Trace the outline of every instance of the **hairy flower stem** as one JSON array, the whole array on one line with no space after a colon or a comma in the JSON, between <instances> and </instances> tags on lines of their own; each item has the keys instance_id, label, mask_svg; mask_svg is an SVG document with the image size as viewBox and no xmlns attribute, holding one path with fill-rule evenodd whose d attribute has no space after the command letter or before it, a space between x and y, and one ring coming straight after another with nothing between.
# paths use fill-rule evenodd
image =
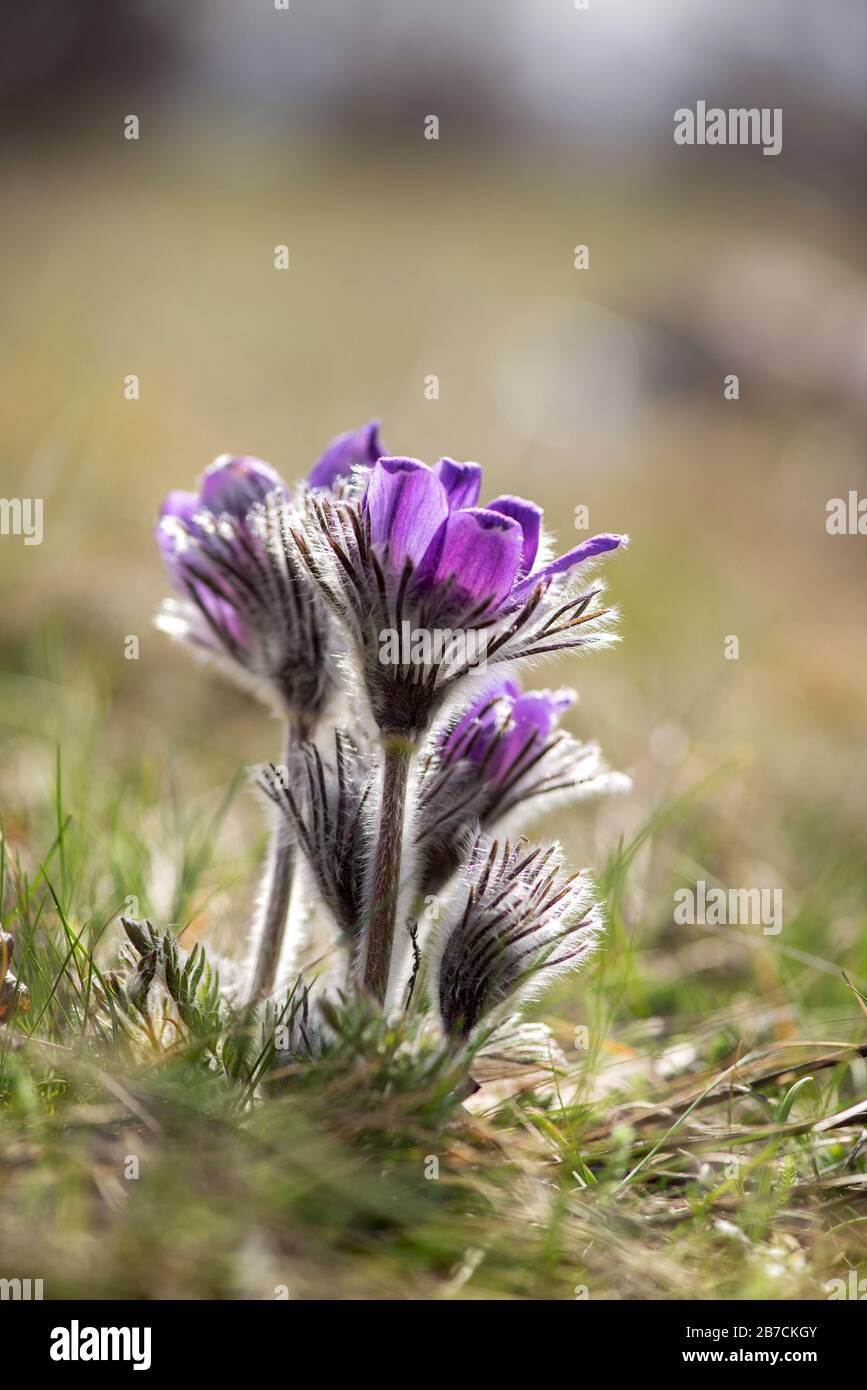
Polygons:
<instances>
[{"instance_id":1,"label":"hairy flower stem","mask_svg":"<svg viewBox=\"0 0 867 1390\"><path fill-rule=\"evenodd\" d=\"M291 895L294 867L295 849L281 817L275 817L266 869L267 881L255 947L255 963L250 989L249 1002L253 1004L266 997L272 991L284 938ZM302 734L302 729L291 720L287 722L284 763L288 768L293 738Z\"/></svg>"},{"instance_id":2,"label":"hairy flower stem","mask_svg":"<svg viewBox=\"0 0 867 1390\"><path fill-rule=\"evenodd\" d=\"M370 912L363 980L365 988L381 1002L385 999L391 962L400 880L402 846L408 776L414 749L405 739L385 737L382 770L382 790L379 811L379 830L373 867L370 902Z\"/></svg>"}]
</instances>

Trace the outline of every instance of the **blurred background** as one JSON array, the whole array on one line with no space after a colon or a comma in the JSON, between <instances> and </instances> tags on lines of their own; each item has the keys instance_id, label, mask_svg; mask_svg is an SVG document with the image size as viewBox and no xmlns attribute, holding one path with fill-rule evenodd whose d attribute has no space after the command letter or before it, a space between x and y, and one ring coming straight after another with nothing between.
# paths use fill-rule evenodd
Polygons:
<instances>
[{"instance_id":1,"label":"blurred background","mask_svg":"<svg viewBox=\"0 0 867 1390\"><path fill-rule=\"evenodd\" d=\"M865 382L867 375L867 88L863 82L867 11L861 1L637 0L481 0L408 5L394 0L289 0L185 0L35 0L4 15L0 52L2 495L44 498L44 543L1 536L0 797L8 846L34 874L56 835L54 780L60 751L64 808L91 849L79 888L81 921L136 893L143 911L239 949L263 830L249 794L212 823L227 784L248 762L273 755L277 730L245 697L195 666L150 625L167 585L151 533L160 499L225 451L260 454L290 478L302 475L333 434L378 416L387 448L431 461L446 453L485 464L488 496L511 490L538 498L563 548L577 541L576 507L589 509L589 531L629 531L632 549L609 559L605 574L622 614L623 644L583 665L566 661L539 672L538 683L576 682L582 695L569 727L601 740L613 764L634 774L634 794L553 825L576 861L596 865L656 815L631 884L628 923L645 968L622 999L629 1016L678 1007L781 992L851 1017L838 969L867 974L863 896L866 826L864 586L866 537L826 534L827 500L867 492ZM701 876L726 885L782 887L785 925L780 938L672 926L672 888ZM673 145L673 111L698 102L783 108L783 152ZM289 246L290 270L273 268L278 244ZM576 245L589 247L589 270L574 269ZM139 117L140 139L123 138L127 115ZM424 139L427 116L439 117L439 140ZM723 396L730 373L739 376L739 400ZM127 636L139 637L139 659L124 658ZM140 380L138 400L123 394L130 373Z\"/></svg>"}]
</instances>

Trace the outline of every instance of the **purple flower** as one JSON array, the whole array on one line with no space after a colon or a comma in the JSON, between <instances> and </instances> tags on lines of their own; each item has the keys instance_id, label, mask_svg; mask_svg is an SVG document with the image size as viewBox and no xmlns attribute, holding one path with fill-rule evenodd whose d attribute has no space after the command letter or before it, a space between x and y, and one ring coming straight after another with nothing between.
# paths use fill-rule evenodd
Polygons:
<instances>
[{"instance_id":1,"label":"purple flower","mask_svg":"<svg viewBox=\"0 0 867 1390\"><path fill-rule=\"evenodd\" d=\"M489 687L459 718L446 727L421 769L416 843L423 863L423 892L437 892L454 872L462 845L475 825L490 832L508 817L511 827L517 815L609 792L628 789L630 779L608 770L597 743L580 743L558 727L561 716L576 698L573 689L523 691L512 681L504 679Z\"/></svg>"},{"instance_id":2,"label":"purple flower","mask_svg":"<svg viewBox=\"0 0 867 1390\"><path fill-rule=\"evenodd\" d=\"M416 740L425 732L455 682L485 665L606 641L600 633L608 613L595 605L602 586L578 594L574 587L582 564L624 543L624 536L599 535L552 561L543 560L542 512L532 501L506 495L480 508L481 467L444 458L432 468L412 458L381 457L370 469L362 495L336 497L312 491L306 495L304 520L289 527L297 553L319 585L322 595L348 630L373 715L381 731ZM484 642L437 641L443 634L467 638L482 633Z\"/></svg>"},{"instance_id":3,"label":"purple flower","mask_svg":"<svg viewBox=\"0 0 867 1390\"><path fill-rule=\"evenodd\" d=\"M264 461L252 456L221 455L207 468L202 478L200 492L202 507L216 516L227 514L239 521L243 522L254 505L265 500L269 495L276 493L284 497L288 496L288 488L276 470Z\"/></svg>"},{"instance_id":4,"label":"purple flower","mask_svg":"<svg viewBox=\"0 0 867 1390\"><path fill-rule=\"evenodd\" d=\"M398 578L410 561L414 593L423 595L451 617L476 619L503 609L510 611L524 603L539 584L569 571L586 560L620 546L623 536L600 534L546 565L535 568L541 532L542 511L534 502L504 495L485 507L476 506L481 486L481 466L442 458L432 469L414 458L381 458L372 470L362 502L369 524L371 541L383 552L384 568Z\"/></svg>"},{"instance_id":5,"label":"purple flower","mask_svg":"<svg viewBox=\"0 0 867 1390\"><path fill-rule=\"evenodd\" d=\"M157 537L171 571L175 574L177 565L183 565L183 546L175 546L175 540L182 533L198 539L210 529L209 519L225 516L243 524L252 508L272 494L289 497L288 488L275 470L265 462L251 456L221 455L204 471L199 493L178 490L168 493L160 509L160 522L176 523L158 527Z\"/></svg>"},{"instance_id":6,"label":"purple flower","mask_svg":"<svg viewBox=\"0 0 867 1390\"><path fill-rule=\"evenodd\" d=\"M290 492L274 468L257 458L224 455L204 472L199 493L175 491L167 496L161 508L156 534L172 583L187 601L165 603L157 621L163 630L228 663L231 670L255 681L268 697L306 723L316 721L331 688L332 672L326 644L327 615L305 576L287 561L285 548L272 542Z\"/></svg>"},{"instance_id":7,"label":"purple flower","mask_svg":"<svg viewBox=\"0 0 867 1390\"><path fill-rule=\"evenodd\" d=\"M493 786L499 786L542 747L556 728L562 713L576 700L575 692L566 688L555 691L541 690L522 693L512 680L503 680L498 686L487 692L469 708L454 727L442 736L440 752L443 763L452 765L465 758L483 771L485 780Z\"/></svg>"},{"instance_id":8,"label":"purple flower","mask_svg":"<svg viewBox=\"0 0 867 1390\"><path fill-rule=\"evenodd\" d=\"M332 490L337 479L349 476L356 467L372 467L385 452L379 436L379 422L375 420L358 429L341 434L330 443L314 465L308 476L308 483L312 488Z\"/></svg>"}]
</instances>

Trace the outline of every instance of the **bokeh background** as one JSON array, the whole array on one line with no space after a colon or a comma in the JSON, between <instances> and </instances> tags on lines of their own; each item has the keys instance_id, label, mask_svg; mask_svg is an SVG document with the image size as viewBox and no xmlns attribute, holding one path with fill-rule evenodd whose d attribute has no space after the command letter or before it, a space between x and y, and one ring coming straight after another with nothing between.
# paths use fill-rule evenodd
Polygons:
<instances>
[{"instance_id":1,"label":"bokeh background","mask_svg":"<svg viewBox=\"0 0 867 1390\"><path fill-rule=\"evenodd\" d=\"M539 680L580 686L570 727L601 740L613 764L634 774L633 795L549 824L577 862L597 865L652 820L630 880L627 919L638 968L623 982L615 1023L766 1002L774 1029L794 1029L801 1006L842 1027L858 1013L838 971L865 977L865 537L826 534L827 499L867 490L864 447L867 362L867 92L863 80L867 12L859 1L735 0L594 0L584 13L567 0L483 0L407 5L394 0L292 0L287 13L262 0L81 0L63 5L36 0L3 16L0 352L2 495L44 498L44 544L1 537L0 793L8 848L35 875L56 838L55 772L62 761L63 807L91 852L78 858L78 920L113 915L129 893L159 922L175 922L232 952L241 950L263 830L252 798L242 791L217 824L225 789L249 761L274 755L276 728L242 695L197 668L150 625L166 584L151 532L160 499L225 451L258 453L290 478L303 474L332 435L377 415L390 451L481 460L491 495L511 490L538 498L563 547L576 542L575 507L589 507L591 530L628 530L633 546L605 566L625 641L592 661L548 667ZM783 888L783 933L673 927L672 889L700 877L723 885ZM673 109L697 102L783 107L783 154L768 159L756 148L675 148ZM290 246L290 270L274 270L274 245ZM740 376L740 400L723 398L726 374ZM590 269L574 270L573 247L589 246ZM140 117L140 140L123 139L126 115ZM124 377L139 376L140 400L124 399ZM440 120L439 141L423 139L429 114ZM140 638L139 660L124 659L129 634ZM739 660L724 659L727 637L739 638ZM424 398L429 374L439 377L439 399Z\"/></svg>"}]
</instances>

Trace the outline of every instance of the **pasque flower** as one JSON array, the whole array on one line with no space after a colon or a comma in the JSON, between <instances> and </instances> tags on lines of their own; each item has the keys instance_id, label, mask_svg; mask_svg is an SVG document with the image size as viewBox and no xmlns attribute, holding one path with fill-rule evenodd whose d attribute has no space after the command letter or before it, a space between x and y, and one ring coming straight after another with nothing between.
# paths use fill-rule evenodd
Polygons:
<instances>
[{"instance_id":1,"label":"pasque flower","mask_svg":"<svg viewBox=\"0 0 867 1390\"><path fill-rule=\"evenodd\" d=\"M364 754L343 729L336 729L331 747L324 751L312 740L298 740L291 750L289 765L265 764L255 770L255 781L285 820L287 828L306 858L322 901L330 913L353 957L357 950L363 926L363 882L370 846L370 819L367 809L373 787L374 771L372 760Z\"/></svg>"},{"instance_id":2,"label":"pasque flower","mask_svg":"<svg viewBox=\"0 0 867 1390\"><path fill-rule=\"evenodd\" d=\"M255 458L222 456L205 471L199 493L171 492L162 506L156 534L174 586L186 596L186 602L169 601L158 616L158 624L171 635L182 638L227 663L234 674L254 683L266 698L305 723L314 722L321 713L334 683L327 636L329 618L316 594L283 549L266 541L282 516L282 505L290 500L287 486L271 466Z\"/></svg>"},{"instance_id":3,"label":"pasque flower","mask_svg":"<svg viewBox=\"0 0 867 1390\"><path fill-rule=\"evenodd\" d=\"M321 719L335 687L333 623L320 596L285 541L294 502L288 486L270 465L255 457L223 455L204 472L198 492L172 491L161 507L157 536L172 582L184 599L166 602L157 621L163 629L219 661L280 711L287 721L286 761L295 739L306 737ZM252 993L257 997L271 989L282 947L291 891L293 846L280 818L274 824L265 887L253 936ZM312 489L326 488L354 470L372 466L381 449L376 422L335 438L316 462L308 480Z\"/></svg>"},{"instance_id":4,"label":"pasque flower","mask_svg":"<svg viewBox=\"0 0 867 1390\"><path fill-rule=\"evenodd\" d=\"M453 766L465 760L482 769L486 784L498 787L511 781L525 764L529 755L536 756L557 727L561 716L575 700L577 694L571 689L521 691L515 681L505 679L483 694L443 736L439 745L443 765Z\"/></svg>"},{"instance_id":5,"label":"pasque flower","mask_svg":"<svg viewBox=\"0 0 867 1390\"><path fill-rule=\"evenodd\" d=\"M472 849L466 871L466 890L442 929L434 982L443 1025L448 1034L465 1038L491 1013L507 1003L512 1008L561 972L579 967L595 949L602 929L601 913L586 876L565 874L560 846L533 846L523 839L512 845L479 837Z\"/></svg>"},{"instance_id":6,"label":"pasque flower","mask_svg":"<svg viewBox=\"0 0 867 1390\"><path fill-rule=\"evenodd\" d=\"M560 718L577 697L572 689L522 691L514 681L502 677L447 726L422 766L416 839L424 864L422 892L437 892L457 865L460 852L473 825L489 830L506 820L512 828L530 810L540 811L556 803L629 788L629 778L608 770L597 743L581 743L558 727Z\"/></svg>"},{"instance_id":7,"label":"pasque flower","mask_svg":"<svg viewBox=\"0 0 867 1390\"><path fill-rule=\"evenodd\" d=\"M580 565L622 544L623 536L600 534L554 560L543 561L542 509L523 498L504 496L480 508L481 467L442 458L432 469L415 459L382 457L372 466L360 499L335 499L308 492L304 522L290 526L294 543L325 598L348 629L375 721L382 732L417 742L456 682L474 672L474 662L461 659L459 645L427 644L432 655L395 663L382 660L384 636L409 623L412 630L430 633L483 631L485 664L515 660L600 641L605 615L593 605L601 589L575 596L570 585Z\"/></svg>"}]
</instances>

